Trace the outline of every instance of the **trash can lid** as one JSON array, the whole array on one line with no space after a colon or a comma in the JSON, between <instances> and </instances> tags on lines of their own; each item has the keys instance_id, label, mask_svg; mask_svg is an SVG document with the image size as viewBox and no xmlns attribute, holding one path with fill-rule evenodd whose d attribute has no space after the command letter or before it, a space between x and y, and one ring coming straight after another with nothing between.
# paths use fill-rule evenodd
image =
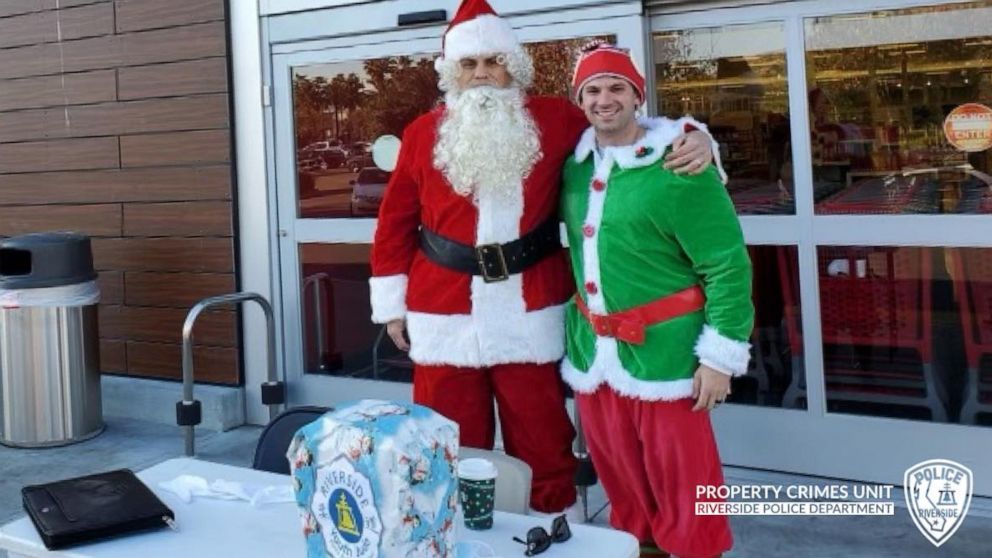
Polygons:
<instances>
[{"instance_id":1,"label":"trash can lid","mask_svg":"<svg viewBox=\"0 0 992 558\"><path fill-rule=\"evenodd\" d=\"M27 234L0 240L0 289L26 289L62 286L95 280L98 274L94 271L90 239L85 235L69 232L47 232Z\"/></svg>"}]
</instances>

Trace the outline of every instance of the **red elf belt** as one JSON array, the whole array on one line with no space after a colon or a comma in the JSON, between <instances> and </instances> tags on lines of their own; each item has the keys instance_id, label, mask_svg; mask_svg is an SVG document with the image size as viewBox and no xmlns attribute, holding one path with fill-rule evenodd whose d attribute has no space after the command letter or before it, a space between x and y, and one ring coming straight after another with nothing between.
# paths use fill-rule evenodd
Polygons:
<instances>
[{"instance_id":1,"label":"red elf belt","mask_svg":"<svg viewBox=\"0 0 992 558\"><path fill-rule=\"evenodd\" d=\"M645 327L652 325L702 309L705 303L705 294L700 286L696 285L648 303L622 311L604 315L592 313L580 295L575 296L577 308L590 324L598 336L611 337L632 344L643 344L645 337Z\"/></svg>"}]
</instances>

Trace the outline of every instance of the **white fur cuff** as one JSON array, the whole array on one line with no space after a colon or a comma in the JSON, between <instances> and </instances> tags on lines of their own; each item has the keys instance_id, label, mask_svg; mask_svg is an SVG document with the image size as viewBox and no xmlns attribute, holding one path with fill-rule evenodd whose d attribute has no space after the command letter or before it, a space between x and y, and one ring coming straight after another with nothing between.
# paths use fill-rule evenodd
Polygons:
<instances>
[{"instance_id":1,"label":"white fur cuff","mask_svg":"<svg viewBox=\"0 0 992 558\"><path fill-rule=\"evenodd\" d=\"M713 327L705 325L702 332L697 341L694 350L701 363L720 372L734 377L746 375L750 356L750 343L734 340L723 336Z\"/></svg>"},{"instance_id":2,"label":"white fur cuff","mask_svg":"<svg viewBox=\"0 0 992 558\"><path fill-rule=\"evenodd\" d=\"M372 310L372 322L382 324L397 319L405 318L407 311L405 300L407 291L408 278L406 274L377 277L370 277L369 281L370 289L370 298Z\"/></svg>"}]
</instances>

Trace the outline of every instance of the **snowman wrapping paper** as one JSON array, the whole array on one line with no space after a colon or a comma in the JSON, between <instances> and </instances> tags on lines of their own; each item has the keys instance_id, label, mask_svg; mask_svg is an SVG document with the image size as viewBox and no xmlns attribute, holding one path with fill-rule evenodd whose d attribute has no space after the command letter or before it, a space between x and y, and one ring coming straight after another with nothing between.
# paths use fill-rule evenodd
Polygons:
<instances>
[{"instance_id":1,"label":"snowman wrapping paper","mask_svg":"<svg viewBox=\"0 0 992 558\"><path fill-rule=\"evenodd\" d=\"M412 404L374 400L364 400L344 405L300 429L294 437L287 454L307 546L308 558L426 558L455 556L455 522L458 494L457 476L458 428L455 423L427 408Z\"/></svg>"}]
</instances>

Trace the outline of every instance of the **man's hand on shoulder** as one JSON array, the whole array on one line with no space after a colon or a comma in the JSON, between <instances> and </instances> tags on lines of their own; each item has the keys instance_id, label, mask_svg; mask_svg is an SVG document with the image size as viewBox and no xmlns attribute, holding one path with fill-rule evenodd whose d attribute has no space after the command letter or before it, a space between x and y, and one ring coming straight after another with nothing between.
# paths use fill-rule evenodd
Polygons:
<instances>
[{"instance_id":1,"label":"man's hand on shoulder","mask_svg":"<svg viewBox=\"0 0 992 558\"><path fill-rule=\"evenodd\" d=\"M712 145L707 134L697 129L688 133L680 135L672 144L672 150L665 158L664 168L672 170L677 174L683 174L698 175L705 171L713 159Z\"/></svg>"}]
</instances>

